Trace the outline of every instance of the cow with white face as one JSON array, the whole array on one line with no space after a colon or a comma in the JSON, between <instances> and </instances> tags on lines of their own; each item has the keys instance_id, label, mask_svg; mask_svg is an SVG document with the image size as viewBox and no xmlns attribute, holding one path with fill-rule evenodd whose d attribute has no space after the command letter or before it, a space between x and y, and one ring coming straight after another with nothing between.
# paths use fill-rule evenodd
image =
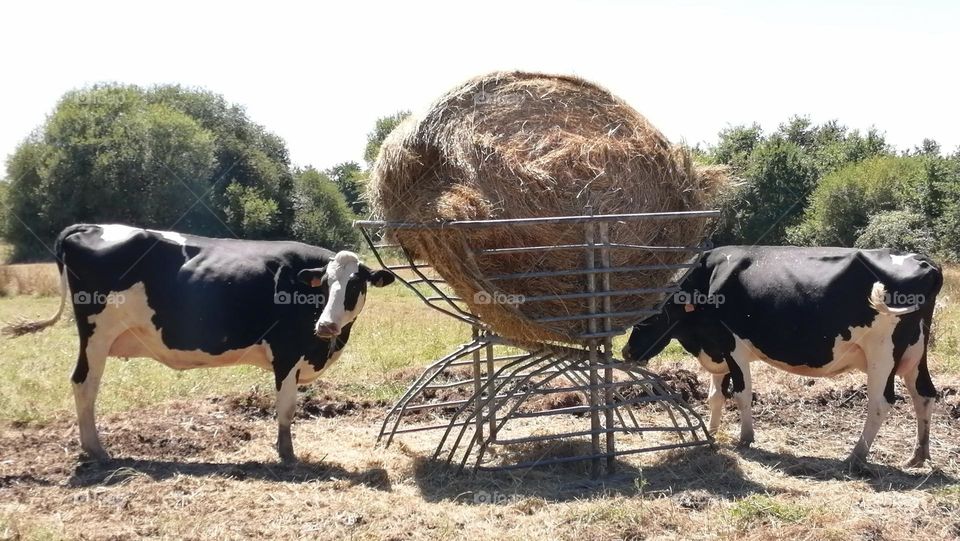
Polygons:
<instances>
[{"instance_id":1,"label":"cow with white face","mask_svg":"<svg viewBox=\"0 0 960 541\"><path fill-rule=\"evenodd\" d=\"M273 371L277 390L278 451L283 462L295 461L290 428L295 410L297 385L311 382L336 361L348 341L354 322L364 306L368 284L379 288L394 282L393 274L385 270L374 271L362 264L356 254L346 251L336 252L295 242L218 239L118 225L75 225L64 229L55 245L61 279L62 299L58 312L48 320L18 323L3 330L12 336L39 331L54 324L62 315L69 290L79 334L79 354L72 380L76 402L82 451L97 459L109 458L99 439L94 420L95 400L107 357L147 357L176 369L252 364Z\"/></svg>"}]
</instances>

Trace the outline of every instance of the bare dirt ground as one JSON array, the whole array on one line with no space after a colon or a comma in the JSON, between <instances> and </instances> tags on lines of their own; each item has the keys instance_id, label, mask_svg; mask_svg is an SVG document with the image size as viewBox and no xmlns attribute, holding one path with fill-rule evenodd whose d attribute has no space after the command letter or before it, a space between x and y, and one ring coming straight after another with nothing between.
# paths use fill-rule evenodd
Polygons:
<instances>
[{"instance_id":1,"label":"bare dirt ground","mask_svg":"<svg viewBox=\"0 0 960 541\"><path fill-rule=\"evenodd\" d=\"M301 464L289 467L276 463L271 396L249 393L187 401L105 416L100 421L102 438L115 459L103 465L81 461L72 417L39 424L7 424L0 432L0 538L132 539L145 537L191 539L266 537L392 539L448 538L663 539L956 539L960 533L960 381L937 378L942 394L932 428L934 468L900 469L914 443L914 419L908 401L898 401L876 444L868 473L852 475L840 464L860 432L866 399L860 376L815 381L758 368L755 405L757 442L752 450L734 450L737 416L731 403L717 447L648 454L621 461L616 477L590 483L584 463L509 473L464 474L428 458L436 440L434 435L405 435L387 449L373 445L386 404L353 398L328 385L319 385L304 398L294 433ZM697 382L680 372L694 405L703 412L704 376ZM562 448L529 448L531 456L570 452ZM565 415L554 422L580 424L584 420Z\"/></svg>"}]
</instances>

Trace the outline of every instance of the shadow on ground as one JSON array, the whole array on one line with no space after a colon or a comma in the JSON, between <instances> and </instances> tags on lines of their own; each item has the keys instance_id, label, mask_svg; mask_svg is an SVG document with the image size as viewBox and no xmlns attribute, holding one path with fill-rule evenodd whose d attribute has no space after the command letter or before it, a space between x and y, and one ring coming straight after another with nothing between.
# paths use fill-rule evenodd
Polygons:
<instances>
[{"instance_id":1,"label":"shadow on ground","mask_svg":"<svg viewBox=\"0 0 960 541\"><path fill-rule=\"evenodd\" d=\"M846 461L841 459L810 456L800 456L784 453L779 453L757 448L752 448L739 451L743 459L759 463L793 477L824 481L829 480L839 480L860 479L867 483L877 492L935 488L940 486L957 484L958 479L938 469L931 470L926 468L913 471L877 463L870 463L864 466L858 471L851 472Z\"/></svg>"},{"instance_id":2,"label":"shadow on ground","mask_svg":"<svg viewBox=\"0 0 960 541\"><path fill-rule=\"evenodd\" d=\"M143 476L158 481L181 475L196 477L219 477L238 480L248 479L289 483L300 483L336 480L346 481L353 485L363 485L388 492L392 488L388 473L381 468L353 471L336 464L325 462L318 463L302 462L293 465L253 462L234 463L173 461L142 459L115 459L104 463L86 462L79 463L66 483L71 487L80 487L117 484L129 479Z\"/></svg>"},{"instance_id":3,"label":"shadow on ground","mask_svg":"<svg viewBox=\"0 0 960 541\"><path fill-rule=\"evenodd\" d=\"M689 491L695 491L722 498L735 498L758 492L770 492L769 488L748 479L738 464L735 456L705 446L652 454L658 461L648 466L639 467L633 462L615 460L615 474L590 480L590 461L575 462L523 470L498 472L463 470L442 460L421 458L415 462L414 477L426 501L452 500L469 504L496 503L511 499L540 498L549 501L562 501L587 497L615 495L653 497ZM506 464L566 457L587 453L589 449L588 441L548 445L531 446L521 452L499 458Z\"/></svg>"}]
</instances>

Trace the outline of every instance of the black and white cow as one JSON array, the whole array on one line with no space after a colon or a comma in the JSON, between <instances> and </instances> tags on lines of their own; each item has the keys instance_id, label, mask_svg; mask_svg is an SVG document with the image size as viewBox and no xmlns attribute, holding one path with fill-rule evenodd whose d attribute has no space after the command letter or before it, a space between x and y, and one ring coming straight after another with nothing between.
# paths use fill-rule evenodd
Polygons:
<instances>
[{"instance_id":1,"label":"black and white cow","mask_svg":"<svg viewBox=\"0 0 960 541\"><path fill-rule=\"evenodd\" d=\"M69 287L81 346L72 380L77 409L82 450L100 460L108 457L99 440L94 419L95 400L107 357L149 357L175 369L251 364L273 371L277 390L278 451L283 461L295 461L290 429L296 404L297 385L313 381L339 357L349 337L354 321L364 306L367 284L382 287L395 281L389 270L370 271L352 251L335 252L295 242L218 239L118 225L76 225L67 227L57 239L55 248L61 277L62 300L58 312L49 320L22 323L4 329L14 335L38 331L55 323L63 312Z\"/></svg>"},{"instance_id":2,"label":"black and white cow","mask_svg":"<svg viewBox=\"0 0 960 541\"><path fill-rule=\"evenodd\" d=\"M907 466L921 466L929 457L929 423L936 392L927 367L927 350L935 300L943 282L940 267L924 256L880 250L863 250L843 248L743 247L730 246L706 252L662 313L635 327L622 353L624 359L645 362L660 352L673 337L712 375L709 397L711 433L719 428L724 400L725 378L729 378L741 418L740 445L747 446L754 440L750 362L758 359L788 372L804 376L833 376L856 368L867 373L868 407L865 427L848 460L863 463L894 398L894 375L901 375L912 398L918 422L916 449Z\"/></svg>"}]
</instances>

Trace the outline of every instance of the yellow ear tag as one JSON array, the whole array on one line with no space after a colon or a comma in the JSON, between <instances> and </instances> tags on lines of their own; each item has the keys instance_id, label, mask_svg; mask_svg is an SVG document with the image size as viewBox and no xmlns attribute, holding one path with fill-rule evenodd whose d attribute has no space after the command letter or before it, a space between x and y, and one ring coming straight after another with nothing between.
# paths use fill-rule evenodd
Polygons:
<instances>
[{"instance_id":1,"label":"yellow ear tag","mask_svg":"<svg viewBox=\"0 0 960 541\"><path fill-rule=\"evenodd\" d=\"M685 312L690 313L688 312L693 312L695 309L694 305L687 303L689 304L685 304L684 309Z\"/></svg>"}]
</instances>

